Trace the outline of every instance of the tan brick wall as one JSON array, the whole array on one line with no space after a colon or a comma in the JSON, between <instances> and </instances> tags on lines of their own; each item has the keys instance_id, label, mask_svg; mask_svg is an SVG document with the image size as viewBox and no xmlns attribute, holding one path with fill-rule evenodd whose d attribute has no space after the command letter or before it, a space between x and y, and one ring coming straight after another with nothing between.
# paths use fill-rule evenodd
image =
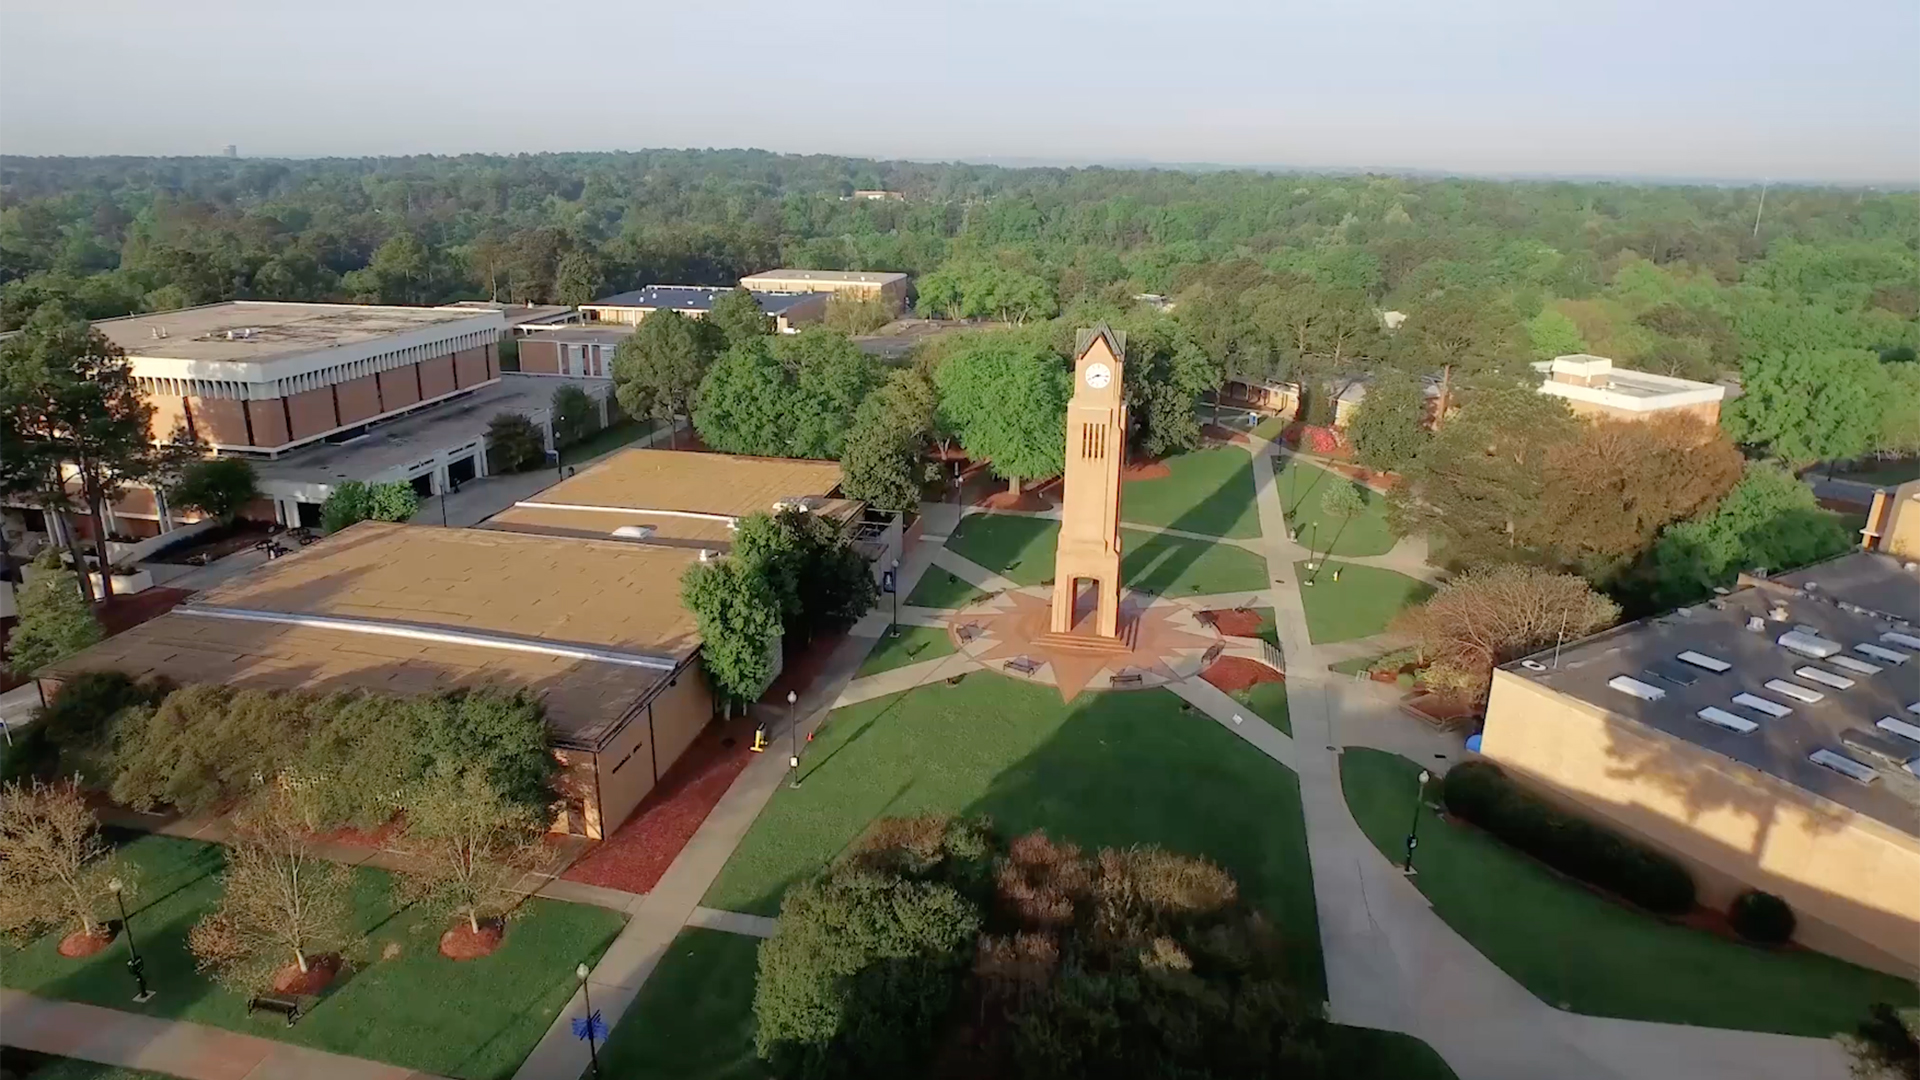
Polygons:
<instances>
[{"instance_id":1,"label":"tan brick wall","mask_svg":"<svg viewBox=\"0 0 1920 1080\"><path fill-rule=\"evenodd\" d=\"M407 407L420 401L420 387L416 369L418 365L408 365L377 374L383 411L388 412Z\"/></svg>"},{"instance_id":2,"label":"tan brick wall","mask_svg":"<svg viewBox=\"0 0 1920 1080\"><path fill-rule=\"evenodd\" d=\"M276 508L274 500L263 497L252 501L244 505L237 516L246 520L265 523L271 523L277 520Z\"/></svg>"},{"instance_id":3,"label":"tan brick wall","mask_svg":"<svg viewBox=\"0 0 1920 1080\"><path fill-rule=\"evenodd\" d=\"M160 395L146 397L147 401L153 408L149 424L149 438L155 442L172 442L176 431L185 432L188 427L188 420L186 400L180 397Z\"/></svg>"},{"instance_id":4,"label":"tan brick wall","mask_svg":"<svg viewBox=\"0 0 1920 1080\"><path fill-rule=\"evenodd\" d=\"M282 398L249 401L245 404L251 420L254 440L253 445L265 448L279 447L291 441L291 434L288 427L286 409Z\"/></svg>"},{"instance_id":5,"label":"tan brick wall","mask_svg":"<svg viewBox=\"0 0 1920 1080\"><path fill-rule=\"evenodd\" d=\"M460 388L467 388L489 380L492 376L488 373L487 353L490 346L459 351L453 357L456 378Z\"/></svg>"},{"instance_id":6,"label":"tan brick wall","mask_svg":"<svg viewBox=\"0 0 1920 1080\"><path fill-rule=\"evenodd\" d=\"M446 355L425 360L419 364L421 385L426 399L438 398L452 393L457 389L454 376L454 359L452 355Z\"/></svg>"},{"instance_id":7,"label":"tan brick wall","mask_svg":"<svg viewBox=\"0 0 1920 1080\"><path fill-rule=\"evenodd\" d=\"M1799 918L1796 939L1805 946L1900 975L1920 974L1920 840L1701 748L1617 718L1503 670L1495 675L1481 752L1558 802L1672 853L1694 872L1702 904L1723 909L1743 888L1758 888L1784 898Z\"/></svg>"},{"instance_id":8,"label":"tan brick wall","mask_svg":"<svg viewBox=\"0 0 1920 1080\"><path fill-rule=\"evenodd\" d=\"M250 445L243 403L237 400L225 399L191 398L188 402L194 421L196 431L202 441L211 444L242 446Z\"/></svg>"},{"instance_id":9,"label":"tan brick wall","mask_svg":"<svg viewBox=\"0 0 1920 1080\"><path fill-rule=\"evenodd\" d=\"M1561 398L1576 416L1597 417L1625 420L1647 420L1656 417L1680 413L1696 416L1709 425L1718 424L1720 402L1703 402L1672 409L1645 411L1630 411L1590 402Z\"/></svg>"},{"instance_id":10,"label":"tan brick wall","mask_svg":"<svg viewBox=\"0 0 1920 1080\"><path fill-rule=\"evenodd\" d=\"M127 514L153 516L158 514L157 500L152 489L144 486L130 486L125 488L120 498L114 502L113 509L116 514Z\"/></svg>"},{"instance_id":11,"label":"tan brick wall","mask_svg":"<svg viewBox=\"0 0 1920 1080\"><path fill-rule=\"evenodd\" d=\"M613 744L600 753L600 809L608 829L616 829L627 819L655 784L654 769L664 776L713 716L712 698L696 666L681 673L674 685L662 691L652 702L652 738L658 741L648 746L649 726L644 713L627 726Z\"/></svg>"},{"instance_id":12,"label":"tan brick wall","mask_svg":"<svg viewBox=\"0 0 1920 1080\"><path fill-rule=\"evenodd\" d=\"M500 376L499 357L497 343L488 343L485 348L485 357L487 373L489 380Z\"/></svg>"},{"instance_id":13,"label":"tan brick wall","mask_svg":"<svg viewBox=\"0 0 1920 1080\"><path fill-rule=\"evenodd\" d=\"M377 386L377 376L369 375L335 385L333 389L337 395L339 422L343 426L357 423L382 412Z\"/></svg>"},{"instance_id":14,"label":"tan brick wall","mask_svg":"<svg viewBox=\"0 0 1920 1080\"><path fill-rule=\"evenodd\" d=\"M561 345L553 341L524 338L519 343L519 362L521 372L539 374L558 374L560 370L559 359Z\"/></svg>"},{"instance_id":15,"label":"tan brick wall","mask_svg":"<svg viewBox=\"0 0 1920 1080\"><path fill-rule=\"evenodd\" d=\"M157 536L160 532L159 523L156 519L150 518L121 517L116 519L115 534L141 540Z\"/></svg>"},{"instance_id":16,"label":"tan brick wall","mask_svg":"<svg viewBox=\"0 0 1920 1080\"><path fill-rule=\"evenodd\" d=\"M340 426L335 410L333 387L322 387L296 394L286 399L292 422L291 436L297 440L317 436Z\"/></svg>"}]
</instances>

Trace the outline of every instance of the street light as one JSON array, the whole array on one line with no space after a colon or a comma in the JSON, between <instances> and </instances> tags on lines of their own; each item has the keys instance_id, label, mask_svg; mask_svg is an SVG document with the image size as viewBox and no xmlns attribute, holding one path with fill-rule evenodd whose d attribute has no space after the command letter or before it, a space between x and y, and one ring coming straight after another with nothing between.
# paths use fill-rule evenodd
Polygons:
<instances>
[{"instance_id":1,"label":"street light","mask_svg":"<svg viewBox=\"0 0 1920 1080\"><path fill-rule=\"evenodd\" d=\"M797 691L790 690L787 696L789 712L790 754L789 766L791 778L789 787L797 789L801 784L797 743L797 715L796 711Z\"/></svg>"},{"instance_id":2,"label":"street light","mask_svg":"<svg viewBox=\"0 0 1920 1080\"><path fill-rule=\"evenodd\" d=\"M1417 830L1426 787L1432 775L1424 769L1419 773L1412 818L1405 844L1405 859L1403 865L1403 873L1410 875L1417 873L1413 865L1415 851L1418 843Z\"/></svg>"},{"instance_id":3,"label":"street light","mask_svg":"<svg viewBox=\"0 0 1920 1080\"><path fill-rule=\"evenodd\" d=\"M136 982L137 992L133 1002L144 1004L154 996L144 977L144 962L138 953L124 901L124 883L116 877L109 880L108 887L114 896L120 914L121 928L126 935L130 957L126 965Z\"/></svg>"},{"instance_id":4,"label":"street light","mask_svg":"<svg viewBox=\"0 0 1920 1080\"><path fill-rule=\"evenodd\" d=\"M892 614L890 620L889 636L895 638L899 637L898 618L898 596L899 580L898 575L900 564L900 560L896 558L892 560L888 577L889 587L888 591L892 602Z\"/></svg>"},{"instance_id":5,"label":"street light","mask_svg":"<svg viewBox=\"0 0 1920 1080\"><path fill-rule=\"evenodd\" d=\"M590 993L588 982L590 971L588 965L583 962L577 965L575 973L580 983L586 1014L584 1029L589 1048L592 1075L598 1080L601 1075L597 1060L596 1035L596 1016L591 1006Z\"/></svg>"}]
</instances>

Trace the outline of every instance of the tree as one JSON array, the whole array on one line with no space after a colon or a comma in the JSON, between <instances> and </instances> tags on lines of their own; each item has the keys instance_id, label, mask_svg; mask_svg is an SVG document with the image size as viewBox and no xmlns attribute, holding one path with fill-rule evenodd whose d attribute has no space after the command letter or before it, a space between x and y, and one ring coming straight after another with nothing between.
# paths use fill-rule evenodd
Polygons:
<instances>
[{"instance_id":1,"label":"tree","mask_svg":"<svg viewBox=\"0 0 1920 1080\"><path fill-rule=\"evenodd\" d=\"M1517 317L1507 303L1490 295L1451 289L1436 297L1411 305L1406 320L1394 335L1392 353L1403 368L1417 374L1434 372L1451 365L1455 374L1470 377L1520 373L1520 363L1528 347Z\"/></svg>"},{"instance_id":2,"label":"tree","mask_svg":"<svg viewBox=\"0 0 1920 1080\"><path fill-rule=\"evenodd\" d=\"M550 732L539 697L531 691L488 686L420 697L410 701L421 759L429 763L454 763L483 777L500 798L523 808L529 815L542 816L555 798L551 781L559 768L549 744Z\"/></svg>"},{"instance_id":3,"label":"tree","mask_svg":"<svg viewBox=\"0 0 1920 1080\"><path fill-rule=\"evenodd\" d=\"M231 818L232 831L220 904L189 931L187 942L201 972L211 972L218 981L237 993L251 995L273 990L292 967L303 977L328 956L344 952L356 938L351 922L351 870L321 857L288 791L276 786L267 790Z\"/></svg>"},{"instance_id":4,"label":"tree","mask_svg":"<svg viewBox=\"0 0 1920 1080\"><path fill-rule=\"evenodd\" d=\"M1818 352L1770 352L1749 356L1742 365L1742 396L1726 405L1721 422L1735 442L1763 447L1795 468L1819 461L1852 459L1874 449L1881 436L1883 417L1888 404L1889 380L1875 353L1862 349L1837 349Z\"/></svg>"},{"instance_id":5,"label":"tree","mask_svg":"<svg viewBox=\"0 0 1920 1080\"><path fill-rule=\"evenodd\" d=\"M767 582L780 611L783 632L802 640L810 640L817 634L841 630L858 620L878 599L868 561L849 544L838 521L793 507L774 514L752 514L738 521L731 556L761 575Z\"/></svg>"},{"instance_id":6,"label":"tree","mask_svg":"<svg viewBox=\"0 0 1920 1080\"><path fill-rule=\"evenodd\" d=\"M490 471L515 472L531 469L545 461L544 438L539 428L524 414L502 411L492 418L488 426L487 443L491 451L489 462Z\"/></svg>"},{"instance_id":7,"label":"tree","mask_svg":"<svg viewBox=\"0 0 1920 1080\"><path fill-rule=\"evenodd\" d=\"M1430 684L1472 693L1477 701L1486 698L1495 667L1537 651L1559 640L1573 640L1605 629L1619 618L1619 607L1576 576L1518 563L1472 568L1442 586L1430 600L1400 616L1399 630L1417 637Z\"/></svg>"},{"instance_id":8,"label":"tree","mask_svg":"<svg viewBox=\"0 0 1920 1080\"><path fill-rule=\"evenodd\" d=\"M1022 479L1056 476L1064 469L1065 411L1071 391L1071 375L1066 364L1046 348L1005 335L988 335L974 341L942 362L933 375L939 394L939 424L955 432L970 457L991 462L994 472L1009 481L1009 490L1018 493Z\"/></svg>"},{"instance_id":9,"label":"tree","mask_svg":"<svg viewBox=\"0 0 1920 1080\"><path fill-rule=\"evenodd\" d=\"M1545 482L1531 527L1533 544L1571 561L1589 565L1636 556L1648 548L1666 525L1698 515L1717 503L1740 480L1743 462L1738 450L1715 428L1690 415L1669 413L1646 420L1597 419L1583 425L1575 439L1550 448L1545 465Z\"/></svg>"},{"instance_id":10,"label":"tree","mask_svg":"<svg viewBox=\"0 0 1920 1080\"><path fill-rule=\"evenodd\" d=\"M1550 307L1544 309L1526 323L1526 333L1533 357L1544 360L1566 355L1587 353L1588 347L1577 324L1563 312Z\"/></svg>"},{"instance_id":11,"label":"tree","mask_svg":"<svg viewBox=\"0 0 1920 1080\"><path fill-rule=\"evenodd\" d=\"M350 272L342 278L342 286L360 302L382 304L421 304L427 301L432 273L432 252L411 233L401 232L381 244L366 267Z\"/></svg>"},{"instance_id":12,"label":"tree","mask_svg":"<svg viewBox=\"0 0 1920 1080\"><path fill-rule=\"evenodd\" d=\"M923 476L921 468L931 440L937 403L934 387L924 374L916 370L898 370L861 403L848 430L841 457L844 490L852 498L861 499L884 509L907 510L919 505Z\"/></svg>"},{"instance_id":13,"label":"tree","mask_svg":"<svg viewBox=\"0 0 1920 1080\"><path fill-rule=\"evenodd\" d=\"M480 770L442 766L435 768L407 799L404 847L408 857L400 879L402 900L415 900L466 922L471 934L480 935L482 922L504 917L518 906L521 897L514 887L537 862L542 822L528 807L503 797Z\"/></svg>"},{"instance_id":14,"label":"tree","mask_svg":"<svg viewBox=\"0 0 1920 1080\"><path fill-rule=\"evenodd\" d=\"M682 601L694 612L702 642L702 664L716 691L729 701L746 702L758 697L773 678L772 651L777 645L781 627L781 604L760 569L731 556L689 565L682 579Z\"/></svg>"},{"instance_id":15,"label":"tree","mask_svg":"<svg viewBox=\"0 0 1920 1080\"><path fill-rule=\"evenodd\" d=\"M351 480L338 483L321 507L322 524L327 532L336 532L364 520L405 522L418 512L420 499L410 483L403 481L374 484Z\"/></svg>"},{"instance_id":16,"label":"tree","mask_svg":"<svg viewBox=\"0 0 1920 1080\"><path fill-rule=\"evenodd\" d=\"M899 317L899 311L895 304L883 298L837 295L828 299L823 316L823 326L850 335L871 334Z\"/></svg>"},{"instance_id":17,"label":"tree","mask_svg":"<svg viewBox=\"0 0 1920 1080\"><path fill-rule=\"evenodd\" d=\"M1427 441L1426 402L1422 383L1410 374L1388 368L1375 375L1366 388L1366 394L1350 419L1347 434L1354 446L1357 460L1370 468L1386 471L1398 471L1415 458Z\"/></svg>"},{"instance_id":18,"label":"tree","mask_svg":"<svg viewBox=\"0 0 1920 1080\"><path fill-rule=\"evenodd\" d=\"M1030 273L979 261L964 260L948 262L932 273L923 276L918 285L922 313L948 318L995 318L1016 323L1050 317L1059 309L1056 297L1046 281Z\"/></svg>"},{"instance_id":19,"label":"tree","mask_svg":"<svg viewBox=\"0 0 1920 1080\"><path fill-rule=\"evenodd\" d=\"M1850 1075L1857 1080L1920 1080L1920 1007L1891 1005L1883 1002L1871 1006L1868 1017L1860 1022L1853 1033L1839 1036L1839 1042L1849 1058Z\"/></svg>"},{"instance_id":20,"label":"tree","mask_svg":"<svg viewBox=\"0 0 1920 1080\"><path fill-rule=\"evenodd\" d=\"M1883 453L1902 455L1920 455L1920 364L1908 361L1882 362L1890 386L1876 448Z\"/></svg>"},{"instance_id":21,"label":"tree","mask_svg":"<svg viewBox=\"0 0 1920 1080\"><path fill-rule=\"evenodd\" d=\"M1345 521L1365 511L1366 499L1359 485L1346 480L1336 480L1327 487L1321 498L1321 509L1326 515Z\"/></svg>"},{"instance_id":22,"label":"tree","mask_svg":"<svg viewBox=\"0 0 1920 1080\"><path fill-rule=\"evenodd\" d=\"M731 453L824 459L838 457L857 408L879 379L879 365L841 333L812 327L798 335L752 338L730 349L711 367L701 386L693 423L709 447Z\"/></svg>"},{"instance_id":23,"label":"tree","mask_svg":"<svg viewBox=\"0 0 1920 1080\"><path fill-rule=\"evenodd\" d=\"M259 497L256 474L251 462L241 457L222 456L197 460L184 466L168 496L175 505L200 511L229 526L245 506Z\"/></svg>"},{"instance_id":24,"label":"tree","mask_svg":"<svg viewBox=\"0 0 1920 1080\"><path fill-rule=\"evenodd\" d=\"M624 410L631 415L665 418L671 429L670 440L677 438L677 417L692 417L701 385L717 352L721 336L717 328L703 320L690 320L675 311L665 310L652 313L616 351L611 370L617 398Z\"/></svg>"},{"instance_id":25,"label":"tree","mask_svg":"<svg viewBox=\"0 0 1920 1080\"><path fill-rule=\"evenodd\" d=\"M728 347L738 346L753 339L773 334L774 324L751 291L743 288L725 290L715 297L705 319L717 329Z\"/></svg>"},{"instance_id":26,"label":"tree","mask_svg":"<svg viewBox=\"0 0 1920 1080\"><path fill-rule=\"evenodd\" d=\"M29 787L13 782L0 789L0 936L21 944L51 927L76 924L80 934L100 937L111 880L121 879L124 887L132 878L100 833L98 823L75 779L49 784L34 780Z\"/></svg>"},{"instance_id":27,"label":"tree","mask_svg":"<svg viewBox=\"0 0 1920 1080\"><path fill-rule=\"evenodd\" d=\"M83 594L75 575L64 567L51 548L34 561L34 576L16 591L18 621L6 643L7 667L22 680L43 668L99 642L105 634Z\"/></svg>"},{"instance_id":28,"label":"tree","mask_svg":"<svg viewBox=\"0 0 1920 1080\"><path fill-rule=\"evenodd\" d=\"M558 303L573 307L591 303L601 286L601 272L597 261L589 251L574 249L561 256L556 265L554 287L555 298Z\"/></svg>"},{"instance_id":29,"label":"tree","mask_svg":"<svg viewBox=\"0 0 1920 1080\"><path fill-rule=\"evenodd\" d=\"M1775 464L1748 464L1743 477L1710 513L1672 525L1661 535L1651 554L1652 594L1663 607L1690 603L1710 594L1712 587L1731 584L1742 570L1782 571L1842 554L1853 541L1839 516L1821 507L1809 486Z\"/></svg>"},{"instance_id":30,"label":"tree","mask_svg":"<svg viewBox=\"0 0 1920 1080\"><path fill-rule=\"evenodd\" d=\"M566 383L554 390L550 405L555 444L562 448L578 443L597 430L599 423L599 406L581 387Z\"/></svg>"},{"instance_id":31,"label":"tree","mask_svg":"<svg viewBox=\"0 0 1920 1080\"><path fill-rule=\"evenodd\" d=\"M1131 439L1143 454L1153 459L1193 449L1201 444L1201 431L1197 410L1200 394L1218 388L1223 372L1176 321L1163 317L1134 320L1127 325L1125 386L1133 428Z\"/></svg>"}]
</instances>

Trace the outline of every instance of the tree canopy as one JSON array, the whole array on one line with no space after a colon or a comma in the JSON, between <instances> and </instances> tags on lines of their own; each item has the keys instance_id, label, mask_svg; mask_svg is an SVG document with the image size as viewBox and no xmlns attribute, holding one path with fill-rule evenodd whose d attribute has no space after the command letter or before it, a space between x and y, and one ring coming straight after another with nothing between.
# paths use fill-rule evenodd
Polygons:
<instances>
[{"instance_id":1,"label":"tree canopy","mask_svg":"<svg viewBox=\"0 0 1920 1080\"><path fill-rule=\"evenodd\" d=\"M742 288L723 291L713 301L705 317L719 332L729 347L738 346L753 339L771 334L774 328L773 320L767 316L751 291Z\"/></svg>"},{"instance_id":2,"label":"tree canopy","mask_svg":"<svg viewBox=\"0 0 1920 1080\"><path fill-rule=\"evenodd\" d=\"M168 496L178 506L198 510L224 523L231 523L245 506L259 496L256 475L252 463L243 457L222 456L198 460L183 466Z\"/></svg>"},{"instance_id":3,"label":"tree canopy","mask_svg":"<svg viewBox=\"0 0 1920 1080\"><path fill-rule=\"evenodd\" d=\"M616 396L623 409L631 415L666 419L670 424L678 417L688 417L694 413L700 387L714 358L725 344L721 331L710 322L686 318L674 310L652 312L616 350L611 370Z\"/></svg>"},{"instance_id":4,"label":"tree canopy","mask_svg":"<svg viewBox=\"0 0 1920 1080\"><path fill-rule=\"evenodd\" d=\"M1064 469L1065 411L1071 392L1071 374L1065 361L1041 344L1012 334L980 335L943 360L935 370L934 381L939 392L938 423L954 432L970 457L990 461L994 472L1018 490L1021 480L1056 476Z\"/></svg>"},{"instance_id":5,"label":"tree canopy","mask_svg":"<svg viewBox=\"0 0 1920 1080\"><path fill-rule=\"evenodd\" d=\"M812 327L798 335L752 337L728 350L711 367L701 385L693 419L703 441L712 448L733 453L802 458L839 458L857 408L880 379L880 365L839 332Z\"/></svg>"},{"instance_id":6,"label":"tree canopy","mask_svg":"<svg viewBox=\"0 0 1920 1080\"><path fill-rule=\"evenodd\" d=\"M1351 418L1346 432L1354 446L1356 459L1363 465L1385 471L1396 471L1415 459L1428 439L1424 390L1419 380L1403 372L1387 369L1368 383L1365 396Z\"/></svg>"}]
</instances>

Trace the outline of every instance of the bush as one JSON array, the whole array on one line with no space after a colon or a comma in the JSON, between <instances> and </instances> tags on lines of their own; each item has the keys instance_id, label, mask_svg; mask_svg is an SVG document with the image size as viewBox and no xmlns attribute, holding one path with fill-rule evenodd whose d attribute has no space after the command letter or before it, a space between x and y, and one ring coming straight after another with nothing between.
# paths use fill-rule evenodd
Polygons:
<instances>
[{"instance_id":1,"label":"bush","mask_svg":"<svg viewBox=\"0 0 1920 1080\"><path fill-rule=\"evenodd\" d=\"M545 462L544 439L540 431L523 413L503 412L494 416L488 426L487 442L491 452L489 463L490 471L505 472L517 472L533 468Z\"/></svg>"},{"instance_id":2,"label":"bush","mask_svg":"<svg viewBox=\"0 0 1920 1080\"><path fill-rule=\"evenodd\" d=\"M19 621L6 643L6 663L15 675L24 678L43 668L99 642L104 633L81 590L76 574L66 569L51 549L34 561L35 576L16 591Z\"/></svg>"},{"instance_id":3,"label":"bush","mask_svg":"<svg viewBox=\"0 0 1920 1080\"><path fill-rule=\"evenodd\" d=\"M179 479L168 495L175 505L198 510L229 525L248 504L258 497L257 477L252 463L244 458L224 456L203 459L191 463L183 468Z\"/></svg>"},{"instance_id":4,"label":"bush","mask_svg":"<svg viewBox=\"0 0 1920 1080\"><path fill-rule=\"evenodd\" d=\"M586 392L578 387L569 384L558 387L551 398L551 417L556 447L563 448L576 444L595 432L599 427L598 406Z\"/></svg>"},{"instance_id":5,"label":"bush","mask_svg":"<svg viewBox=\"0 0 1920 1080\"><path fill-rule=\"evenodd\" d=\"M364 520L399 522L407 521L418 511L420 500L410 483L402 481L370 485L360 481L345 481L336 486L321 508L322 524L327 533L336 532Z\"/></svg>"},{"instance_id":6,"label":"bush","mask_svg":"<svg viewBox=\"0 0 1920 1080\"><path fill-rule=\"evenodd\" d=\"M1735 932L1750 942L1769 945L1781 944L1791 939L1796 925L1796 919L1790 907L1780 897L1758 890L1748 890L1736 897L1729 911L1730 922Z\"/></svg>"},{"instance_id":7,"label":"bush","mask_svg":"<svg viewBox=\"0 0 1920 1080\"><path fill-rule=\"evenodd\" d=\"M82 672L63 682L41 711L41 722L28 730L45 737L59 757L59 771L93 773L99 766L94 763L108 753L116 724L129 709L157 706L173 687L165 682L139 682L117 671Z\"/></svg>"},{"instance_id":8,"label":"bush","mask_svg":"<svg viewBox=\"0 0 1920 1080\"><path fill-rule=\"evenodd\" d=\"M1447 810L1559 871L1612 892L1648 910L1665 914L1682 914L1694 907L1695 885L1689 873L1678 862L1582 818L1569 815L1520 788L1496 766L1486 761L1466 762L1447 772L1441 790Z\"/></svg>"}]
</instances>

